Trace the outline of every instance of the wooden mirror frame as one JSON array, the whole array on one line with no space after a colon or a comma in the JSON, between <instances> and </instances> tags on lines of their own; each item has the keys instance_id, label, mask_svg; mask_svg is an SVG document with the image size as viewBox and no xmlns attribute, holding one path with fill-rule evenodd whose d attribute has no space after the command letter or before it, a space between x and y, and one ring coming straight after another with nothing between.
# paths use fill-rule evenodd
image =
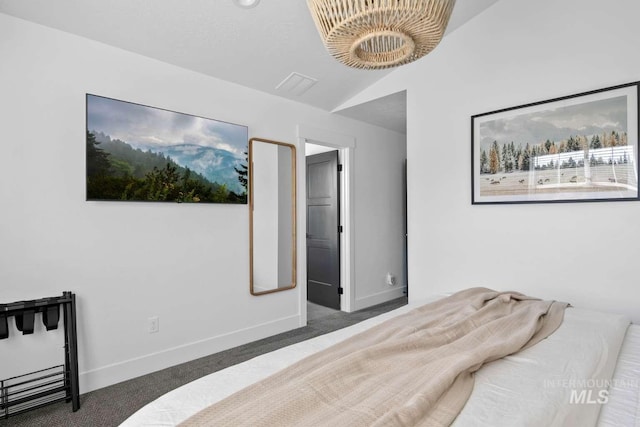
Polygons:
<instances>
[{"instance_id":1,"label":"wooden mirror frame","mask_svg":"<svg viewBox=\"0 0 640 427\"><path fill-rule=\"evenodd\" d=\"M296 146L292 144L261 138L250 138L248 152L249 178L249 233L250 245L249 250L250 254L250 293L253 295L263 295L295 288L297 275L297 254L296 250L297 244L296 235L297 220L296 199L297 195L296 172ZM292 229L291 242L292 267L291 276L291 282L290 286L280 287L277 283L275 288L262 291L256 291L254 285L254 190L255 186L253 181L254 161L253 147L256 142L276 145L290 148L291 152L291 225Z\"/></svg>"}]
</instances>

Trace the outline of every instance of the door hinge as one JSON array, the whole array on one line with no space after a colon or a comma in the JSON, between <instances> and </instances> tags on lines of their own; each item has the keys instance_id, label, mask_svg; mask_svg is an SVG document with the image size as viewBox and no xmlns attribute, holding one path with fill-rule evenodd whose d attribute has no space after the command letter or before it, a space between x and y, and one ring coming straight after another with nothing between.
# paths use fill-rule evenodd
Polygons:
<instances>
[{"instance_id":1,"label":"door hinge","mask_svg":"<svg viewBox=\"0 0 640 427\"><path fill-rule=\"evenodd\" d=\"M342 164L338 164L338 171L341 172L343 171L343 166Z\"/></svg>"},{"instance_id":2,"label":"door hinge","mask_svg":"<svg viewBox=\"0 0 640 427\"><path fill-rule=\"evenodd\" d=\"M343 226L339 225L341 226L338 226L338 231L339 233L343 233Z\"/></svg>"},{"instance_id":3,"label":"door hinge","mask_svg":"<svg viewBox=\"0 0 640 427\"><path fill-rule=\"evenodd\" d=\"M345 292L344 291L342 287L338 287L338 294L341 295Z\"/></svg>"}]
</instances>

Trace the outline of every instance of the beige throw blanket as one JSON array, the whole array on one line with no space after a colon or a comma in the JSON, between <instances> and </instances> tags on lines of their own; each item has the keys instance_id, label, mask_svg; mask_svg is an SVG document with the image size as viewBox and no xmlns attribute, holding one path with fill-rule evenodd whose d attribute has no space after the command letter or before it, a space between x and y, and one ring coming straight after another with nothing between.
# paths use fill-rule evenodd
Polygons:
<instances>
[{"instance_id":1,"label":"beige throw blanket","mask_svg":"<svg viewBox=\"0 0 640 427\"><path fill-rule=\"evenodd\" d=\"M536 343L549 335L560 325L567 304L530 298L515 292L498 292L482 288L472 288L418 308L383 323L307 358L201 411L182 424L188 426L446 426L452 423L465 404L473 388L473 373L486 363L517 352Z\"/></svg>"}]
</instances>

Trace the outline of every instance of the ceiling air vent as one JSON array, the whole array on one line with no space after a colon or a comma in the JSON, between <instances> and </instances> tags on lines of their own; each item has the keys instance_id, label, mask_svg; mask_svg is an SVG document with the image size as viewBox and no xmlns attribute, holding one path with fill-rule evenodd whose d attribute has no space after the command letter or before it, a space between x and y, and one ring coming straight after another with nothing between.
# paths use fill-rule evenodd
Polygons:
<instances>
[{"instance_id":1,"label":"ceiling air vent","mask_svg":"<svg viewBox=\"0 0 640 427\"><path fill-rule=\"evenodd\" d=\"M276 90L289 93L293 95L300 96L317 83L317 79L295 72L293 72L276 86Z\"/></svg>"}]
</instances>

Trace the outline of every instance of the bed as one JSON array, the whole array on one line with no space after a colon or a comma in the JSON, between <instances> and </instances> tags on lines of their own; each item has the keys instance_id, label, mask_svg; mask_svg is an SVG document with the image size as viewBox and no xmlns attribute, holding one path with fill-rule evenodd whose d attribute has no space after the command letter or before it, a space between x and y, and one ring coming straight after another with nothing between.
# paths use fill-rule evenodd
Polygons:
<instances>
[{"instance_id":1,"label":"bed","mask_svg":"<svg viewBox=\"0 0 640 427\"><path fill-rule=\"evenodd\" d=\"M488 363L475 373L475 384L470 397L454 422L453 426L625 426L640 427L640 326L632 325L625 316L611 314L571 307L566 309L561 326L551 335L537 344L513 355ZM304 359L373 327L440 298L440 296L408 305L341 330L283 348L206 376L174 390L145 406L124 422L121 426L171 426L178 425L211 405Z\"/></svg>"}]
</instances>

